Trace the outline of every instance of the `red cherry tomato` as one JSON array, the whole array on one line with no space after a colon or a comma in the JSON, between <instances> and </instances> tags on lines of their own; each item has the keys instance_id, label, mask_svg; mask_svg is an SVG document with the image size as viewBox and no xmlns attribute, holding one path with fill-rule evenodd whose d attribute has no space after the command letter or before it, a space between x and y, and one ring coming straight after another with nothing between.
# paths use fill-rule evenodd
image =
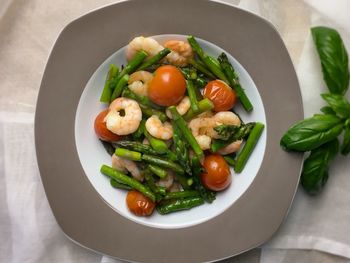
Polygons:
<instances>
[{"instance_id":1,"label":"red cherry tomato","mask_svg":"<svg viewBox=\"0 0 350 263\"><path fill-rule=\"evenodd\" d=\"M226 111L231 109L236 104L237 98L236 92L229 86L224 82L220 80L214 80L209 82L208 82L204 90L204 96L212 101L214 105L214 110L218 112L219 111Z\"/></svg>"},{"instance_id":2,"label":"red cherry tomato","mask_svg":"<svg viewBox=\"0 0 350 263\"><path fill-rule=\"evenodd\" d=\"M126 199L127 206L129 210L133 213L138 216L148 216L152 214L155 207L155 203L153 202L148 198L139 192L134 190L128 192Z\"/></svg>"},{"instance_id":3,"label":"red cherry tomato","mask_svg":"<svg viewBox=\"0 0 350 263\"><path fill-rule=\"evenodd\" d=\"M208 189L215 191L219 191L223 190L229 186L231 182L231 176L230 167L222 156L217 154L212 154L206 156L204 160L204 164L203 165L206 170L206 172L201 175L201 180L204 186Z\"/></svg>"},{"instance_id":4,"label":"red cherry tomato","mask_svg":"<svg viewBox=\"0 0 350 263\"><path fill-rule=\"evenodd\" d=\"M169 106L177 104L183 97L185 93L186 89L186 82L184 77L182 73L175 67L170 65L165 65L167 66L162 66L157 69L154 76L149 85L148 94L149 98L154 102L159 105L164 106Z\"/></svg>"},{"instance_id":5,"label":"red cherry tomato","mask_svg":"<svg viewBox=\"0 0 350 263\"><path fill-rule=\"evenodd\" d=\"M106 115L107 115L109 110L108 109L103 111L98 114L95 120L94 125L95 132L100 139L104 141L117 141L121 139L122 137L122 136L115 134L107 129L106 124L104 120Z\"/></svg>"}]
</instances>

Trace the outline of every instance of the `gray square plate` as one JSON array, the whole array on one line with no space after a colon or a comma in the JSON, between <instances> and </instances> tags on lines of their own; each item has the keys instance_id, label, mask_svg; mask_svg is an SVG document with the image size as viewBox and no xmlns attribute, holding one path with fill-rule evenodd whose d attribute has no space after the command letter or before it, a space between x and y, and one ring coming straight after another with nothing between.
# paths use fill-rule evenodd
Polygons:
<instances>
[{"instance_id":1,"label":"gray square plate","mask_svg":"<svg viewBox=\"0 0 350 263\"><path fill-rule=\"evenodd\" d=\"M120 259L147 262L195 262L208 261L226 258L243 252L259 245L269 239L281 224L290 206L298 184L302 159L302 155L286 153L279 147L279 139L291 123L303 118L302 101L296 74L287 51L278 33L269 22L253 14L229 5L211 1L199 0L151 0L145 1L133 0L118 3L93 11L73 21L62 31L55 44L47 64L41 85L37 106L35 122L35 134L37 157L42 179L49 202L58 223L67 236L86 247ZM246 192L225 212L209 221L191 227L180 229L157 229L134 223L120 215L107 205L94 189L86 177L78 158L74 136L74 124L77 106L85 85L98 66L109 56L127 43L133 37L139 35L156 35L169 33L187 35L191 34L216 44L235 56L249 73L258 88L265 108L267 123L267 137L265 155L259 172Z\"/></svg>"}]
</instances>

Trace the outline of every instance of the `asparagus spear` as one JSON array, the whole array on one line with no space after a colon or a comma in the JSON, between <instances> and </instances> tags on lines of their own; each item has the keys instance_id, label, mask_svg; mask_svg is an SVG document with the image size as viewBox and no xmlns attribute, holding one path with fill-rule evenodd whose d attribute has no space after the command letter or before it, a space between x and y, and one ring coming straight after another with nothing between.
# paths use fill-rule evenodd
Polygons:
<instances>
[{"instance_id":1,"label":"asparagus spear","mask_svg":"<svg viewBox=\"0 0 350 263\"><path fill-rule=\"evenodd\" d=\"M236 163L236 160L230 156L226 155L227 156L223 156L223 157L230 166L234 167Z\"/></svg>"},{"instance_id":2,"label":"asparagus spear","mask_svg":"<svg viewBox=\"0 0 350 263\"><path fill-rule=\"evenodd\" d=\"M191 185L193 184L193 179L191 178L189 178L189 177L182 174L178 174L177 172L176 176L178 181L181 185L184 190L189 190L191 189ZM191 179L192 179L191 181L190 179Z\"/></svg>"},{"instance_id":3,"label":"asparagus spear","mask_svg":"<svg viewBox=\"0 0 350 263\"><path fill-rule=\"evenodd\" d=\"M135 161L141 161L141 154L140 152L132 151L127 149L121 148L117 148L115 151L115 155L116 155L123 158Z\"/></svg>"},{"instance_id":4,"label":"asparagus spear","mask_svg":"<svg viewBox=\"0 0 350 263\"><path fill-rule=\"evenodd\" d=\"M149 134L147 130L145 128L144 134L147 139L149 142L151 146L157 153L162 154L166 152L167 152L168 148L167 144L162 140L155 138Z\"/></svg>"},{"instance_id":5,"label":"asparagus spear","mask_svg":"<svg viewBox=\"0 0 350 263\"><path fill-rule=\"evenodd\" d=\"M240 173L244 168L246 163L254 149L262 133L264 128L264 124L257 122L249 135L249 136L243 148L238 155L236 163L234 167L234 169L236 173Z\"/></svg>"},{"instance_id":6,"label":"asparagus spear","mask_svg":"<svg viewBox=\"0 0 350 263\"><path fill-rule=\"evenodd\" d=\"M161 121L164 122L167 120L168 120L168 118L166 114L164 112L157 110L151 108L140 104L140 107L142 112L145 116L150 117L154 115L158 116Z\"/></svg>"},{"instance_id":7,"label":"asparagus spear","mask_svg":"<svg viewBox=\"0 0 350 263\"><path fill-rule=\"evenodd\" d=\"M112 156L113 155L115 151L115 147L109 142L108 142L101 140L100 140L102 143L104 147L108 154Z\"/></svg>"},{"instance_id":8,"label":"asparagus spear","mask_svg":"<svg viewBox=\"0 0 350 263\"><path fill-rule=\"evenodd\" d=\"M137 68L143 61L148 55L145 51L141 50L142 51L138 51L125 67L123 69L118 76L117 80L116 78L116 83L120 82L119 81L124 75L133 73Z\"/></svg>"},{"instance_id":9,"label":"asparagus spear","mask_svg":"<svg viewBox=\"0 0 350 263\"><path fill-rule=\"evenodd\" d=\"M133 190L131 189L133 188L128 185L120 183L114 179L111 178L110 181L111 186L115 188L126 190Z\"/></svg>"},{"instance_id":10,"label":"asparagus spear","mask_svg":"<svg viewBox=\"0 0 350 263\"><path fill-rule=\"evenodd\" d=\"M168 108L172 114L173 120L175 123L179 128L180 129L183 136L187 141L192 148L196 155L200 158L201 158L205 155L204 154L198 143L194 137L192 133L187 126L186 122L178 112L175 106L171 106Z\"/></svg>"},{"instance_id":11,"label":"asparagus spear","mask_svg":"<svg viewBox=\"0 0 350 263\"><path fill-rule=\"evenodd\" d=\"M206 111L212 110L214 107L213 103L208 99L206 98L198 102L198 110L199 111L195 112L191 109L189 109L187 113L183 116L184 120L188 121L202 113Z\"/></svg>"},{"instance_id":12,"label":"asparagus spear","mask_svg":"<svg viewBox=\"0 0 350 263\"><path fill-rule=\"evenodd\" d=\"M120 95L127 84L129 79L129 75L127 74L125 74L118 82L111 96L111 98L110 100L112 101L120 96Z\"/></svg>"},{"instance_id":13,"label":"asparagus spear","mask_svg":"<svg viewBox=\"0 0 350 263\"><path fill-rule=\"evenodd\" d=\"M184 174L184 171L181 166L176 163L164 159L156 156L145 154L142 155L142 160L148 163L150 163L161 167L168 168L179 174Z\"/></svg>"},{"instance_id":14,"label":"asparagus spear","mask_svg":"<svg viewBox=\"0 0 350 263\"><path fill-rule=\"evenodd\" d=\"M167 172L162 168L158 166L150 164L149 166L148 164L148 169L154 174L158 176L160 178L165 178L167 176Z\"/></svg>"},{"instance_id":15,"label":"asparagus spear","mask_svg":"<svg viewBox=\"0 0 350 263\"><path fill-rule=\"evenodd\" d=\"M136 101L140 104L146 107L148 107L157 110L161 110L164 108L152 102L148 97L144 96L140 96L131 91L129 88L125 88L122 94L123 97L126 97L132 99Z\"/></svg>"},{"instance_id":16,"label":"asparagus spear","mask_svg":"<svg viewBox=\"0 0 350 263\"><path fill-rule=\"evenodd\" d=\"M121 147L129 149L134 151L149 154L156 155L159 153L153 149L150 145L143 144L139 142L131 141L119 141L112 144L116 146L117 147Z\"/></svg>"},{"instance_id":17,"label":"asparagus spear","mask_svg":"<svg viewBox=\"0 0 350 263\"><path fill-rule=\"evenodd\" d=\"M229 84L229 83L218 62L212 57L211 57L205 53L204 52L196 40L193 36L189 36L188 39L188 41L192 48L198 55L200 58L204 63L210 70L214 75L225 82Z\"/></svg>"},{"instance_id":18,"label":"asparagus spear","mask_svg":"<svg viewBox=\"0 0 350 263\"><path fill-rule=\"evenodd\" d=\"M110 102L110 98L112 94L111 83L112 79L116 77L117 76L119 72L119 68L116 65L112 64L111 64L107 75L105 83L100 99L100 101L104 103L108 103Z\"/></svg>"},{"instance_id":19,"label":"asparagus spear","mask_svg":"<svg viewBox=\"0 0 350 263\"><path fill-rule=\"evenodd\" d=\"M138 191L143 194L147 197L151 199L154 202L156 198L153 192L148 188L138 181L106 165L102 165L100 170L102 174L103 174L119 182L127 185Z\"/></svg>"},{"instance_id":20,"label":"asparagus spear","mask_svg":"<svg viewBox=\"0 0 350 263\"><path fill-rule=\"evenodd\" d=\"M192 173L190 164L188 151L187 147L185 143L182 139L181 132L177 125L173 122L172 124L173 128L173 139L175 148L175 152L177 159L180 164L184 169L186 173L191 175Z\"/></svg>"},{"instance_id":21,"label":"asparagus spear","mask_svg":"<svg viewBox=\"0 0 350 263\"><path fill-rule=\"evenodd\" d=\"M165 48L162 50L156 55L152 57L146 61L141 64L138 69L139 70L143 70L147 69L151 66L158 63L161 60L167 55L171 52L171 50L167 48Z\"/></svg>"},{"instance_id":22,"label":"asparagus spear","mask_svg":"<svg viewBox=\"0 0 350 263\"><path fill-rule=\"evenodd\" d=\"M253 110L253 106L246 94L244 90L241 86L239 82L239 78L230 62L229 62L226 54L222 53L218 58L220 64L229 81L230 86L235 90L242 105L245 109L248 112Z\"/></svg>"},{"instance_id":23,"label":"asparagus spear","mask_svg":"<svg viewBox=\"0 0 350 263\"><path fill-rule=\"evenodd\" d=\"M137 130L132 134L132 138L135 140L141 140L143 138L145 130L145 121L143 120L141 120L140 124ZM128 148L127 146L126 148ZM137 149L136 151L138 151Z\"/></svg>"},{"instance_id":24,"label":"asparagus spear","mask_svg":"<svg viewBox=\"0 0 350 263\"><path fill-rule=\"evenodd\" d=\"M197 97L193 83L191 80L187 80L186 82L187 90L188 95L190 100L191 106L192 111L196 113L197 112L199 111L198 100L197 102Z\"/></svg>"},{"instance_id":25,"label":"asparagus spear","mask_svg":"<svg viewBox=\"0 0 350 263\"><path fill-rule=\"evenodd\" d=\"M166 193L166 191L165 187L160 187L156 185L153 177L150 171L148 170L146 170L145 173L145 178L147 185L151 190L152 192L156 193L156 197L157 201L161 200Z\"/></svg>"},{"instance_id":26,"label":"asparagus spear","mask_svg":"<svg viewBox=\"0 0 350 263\"><path fill-rule=\"evenodd\" d=\"M216 193L208 190L202 185L200 177L204 170L198 158L199 157L194 156L192 159L192 167L194 184L195 188L200 194L203 199L210 203L212 203L215 199Z\"/></svg>"},{"instance_id":27,"label":"asparagus spear","mask_svg":"<svg viewBox=\"0 0 350 263\"><path fill-rule=\"evenodd\" d=\"M193 60L195 59L190 59L189 62L192 66L198 70L203 73L208 77L212 79L215 79L216 78L214 74L209 71L204 64L203 64L199 61Z\"/></svg>"},{"instance_id":28,"label":"asparagus spear","mask_svg":"<svg viewBox=\"0 0 350 263\"><path fill-rule=\"evenodd\" d=\"M184 190L186 191L171 192L166 194L164 198L165 200L172 199L184 198L191 197L196 197L200 196L198 191L192 190Z\"/></svg>"},{"instance_id":29,"label":"asparagus spear","mask_svg":"<svg viewBox=\"0 0 350 263\"><path fill-rule=\"evenodd\" d=\"M206 80L202 78L197 75L197 76L194 80L192 77L188 68L180 68L181 71L186 79L191 80L195 81L194 82L198 87L203 88L207 83L207 81Z\"/></svg>"},{"instance_id":30,"label":"asparagus spear","mask_svg":"<svg viewBox=\"0 0 350 263\"><path fill-rule=\"evenodd\" d=\"M189 198L180 199L176 199L173 201L165 204L161 204L157 206L157 211L161 214L167 214L173 212L184 210L187 210L192 208L203 204L204 202L204 200L200 197L187 197Z\"/></svg>"}]
</instances>

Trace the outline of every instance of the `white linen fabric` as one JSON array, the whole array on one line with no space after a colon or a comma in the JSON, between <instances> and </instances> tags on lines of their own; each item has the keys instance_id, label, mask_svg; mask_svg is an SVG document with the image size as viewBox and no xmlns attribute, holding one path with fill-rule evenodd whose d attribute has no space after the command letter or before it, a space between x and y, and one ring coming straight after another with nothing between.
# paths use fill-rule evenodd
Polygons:
<instances>
[{"instance_id":1,"label":"white linen fabric","mask_svg":"<svg viewBox=\"0 0 350 263\"><path fill-rule=\"evenodd\" d=\"M0 230L0 262L28 263L37 262L64 262L111 263L119 262L81 247L70 241L59 228L49 207L41 182L35 156L33 123L36 99L44 67L51 48L61 29L72 19L92 9L115 1L100 0L70 1L66 0L0 0ZM317 197L310 197L299 188L287 219L271 240L262 247L261 262L350 262L350 211L349 207L350 195L350 162L346 158L339 156L331 165L329 182L323 192ZM318 58L313 45L309 29L312 25L327 25L335 28L341 33L347 48L350 52L350 18L348 14L350 2L346 0L307 0L303 1L253 0L224 1L238 5L265 17L273 23L281 34L292 57L300 81L306 117L316 113L324 103L318 95L327 90L323 82ZM257 251L225 262L257 262ZM343 259L330 255L319 254L308 250L317 250L344 257Z\"/></svg>"}]
</instances>

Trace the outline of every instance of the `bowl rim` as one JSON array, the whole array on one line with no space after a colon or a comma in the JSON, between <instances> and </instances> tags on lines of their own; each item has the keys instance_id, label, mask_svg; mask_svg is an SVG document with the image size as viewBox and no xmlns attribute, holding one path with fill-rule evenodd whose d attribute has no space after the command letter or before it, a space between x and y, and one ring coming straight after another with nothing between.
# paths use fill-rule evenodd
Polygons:
<instances>
[{"instance_id":1,"label":"bowl rim","mask_svg":"<svg viewBox=\"0 0 350 263\"><path fill-rule=\"evenodd\" d=\"M166 255L174 256L168 262L182 261L187 262L223 259L243 252L262 244L272 236L278 228L287 214L296 191L301 170L302 154L290 154L283 152L273 138L279 138L291 123L303 117L302 99L296 74L287 50L275 27L268 21L253 13L220 1L200 0L190 1L150 0L149 5L155 5L159 8L173 7L168 17L173 16L179 12L179 7L186 3L187 7L193 11L195 6L206 14L211 14L219 20L221 15L234 26L231 21L239 17L239 21L250 34L243 35L240 28L235 28L237 34L245 40L256 37L260 40L265 51L260 54L257 48L250 46L252 53L260 61L262 56L270 55L270 67L279 74L273 75L263 68L258 69L253 64L252 55L247 53L240 43L229 43L220 35L215 36L218 41L206 36L209 28L213 29L212 24L205 28L191 26L193 34L216 44L229 52L242 64L257 85L265 107L268 126L266 152L258 174L249 188L234 205L222 214L209 221L185 229L156 229L134 223L120 216L100 198L88 181L77 158L74 139L74 125L75 111L81 92L92 73L112 51L119 48L106 40L101 50L90 53L93 49L92 43L83 41L97 39L98 34L106 33L110 23L118 20L117 13L122 17L125 10L139 6L144 8L140 16L152 14L150 7L145 8L139 0L125 0L96 9L81 16L70 23L62 30L54 45L49 57L41 83L35 115L35 142L38 164L45 191L51 208L60 227L68 237L83 246L98 252L124 260L143 261L161 260ZM156 255L146 250L156 245L161 246L164 238L172 242L182 240L178 247L186 256L163 246L161 252ZM214 244L212 240L203 238L210 235L214 232L220 233L220 241L225 245L213 251L200 251L200 247ZM82 74L73 74L70 69L77 64L76 56L92 55L77 71ZM274 95L284 95L295 104L288 105L267 96L268 91L273 91ZM140 252L134 254L127 244L134 242L145 245ZM52 120L52 112L60 112L62 105L58 98L65 99L65 114L57 114ZM180 28L181 21L174 25L179 29L167 31L185 34L188 29ZM154 25L150 24L153 35L162 33L163 28L155 29ZM275 106L284 106L276 113L267 102L273 102ZM229 213L241 212L243 219L238 217L230 218ZM96 28L95 21L105 22L102 28ZM128 238L129 231L138 235L137 239ZM75 190L73 185L81 185L80 196ZM120 42L124 42L128 35L123 31ZM82 33L87 30L95 32L90 37ZM237 57L232 50L238 47L241 52ZM270 207L265 204L264 209L257 209L268 200ZM223 231L221 226L225 225L231 231ZM190 21L189 14L185 13L183 17ZM278 124L272 122L272 118L277 118ZM270 164L272 169L266 168L266 163ZM249 235L244 233L243 229L249 230ZM202 253L186 253L191 251L199 251ZM147 237L146 244L140 243ZM115 248L111 241L120 246ZM62 74L68 79L62 80ZM281 86L287 86L280 92ZM67 99L67 92L72 92ZM89 212L92 206L94 213ZM191 243L191 248L185 246ZM71 85L76 88L70 90ZM52 141L53 134L56 140ZM169 27L173 26L166 22Z\"/></svg>"}]
</instances>

